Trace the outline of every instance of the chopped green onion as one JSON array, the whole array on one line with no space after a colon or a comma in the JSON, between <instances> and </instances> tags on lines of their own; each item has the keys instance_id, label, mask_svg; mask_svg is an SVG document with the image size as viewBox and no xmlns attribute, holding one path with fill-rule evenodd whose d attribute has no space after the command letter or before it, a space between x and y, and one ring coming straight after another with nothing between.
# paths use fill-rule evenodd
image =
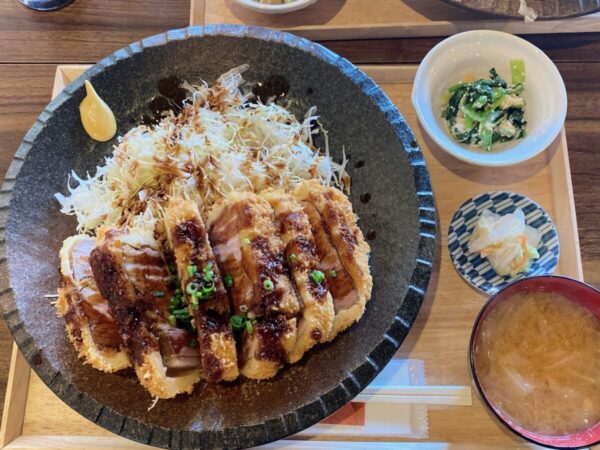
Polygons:
<instances>
[{"instance_id":1,"label":"chopped green onion","mask_svg":"<svg viewBox=\"0 0 600 450\"><path fill-rule=\"evenodd\" d=\"M191 282L187 284L186 288L186 292L191 295L194 295L200 289L200 285L199 284L194 282Z\"/></svg>"},{"instance_id":2,"label":"chopped green onion","mask_svg":"<svg viewBox=\"0 0 600 450\"><path fill-rule=\"evenodd\" d=\"M230 288L234 285L234 281L233 277L229 274L226 274L224 278L224 284L226 288Z\"/></svg>"},{"instance_id":3,"label":"chopped green onion","mask_svg":"<svg viewBox=\"0 0 600 450\"><path fill-rule=\"evenodd\" d=\"M196 338L192 338L188 344L190 348L197 348L198 346L198 340Z\"/></svg>"},{"instance_id":4,"label":"chopped green onion","mask_svg":"<svg viewBox=\"0 0 600 450\"><path fill-rule=\"evenodd\" d=\"M204 272L204 278L203 276L204 281L208 282L212 282L214 276L214 272L211 270Z\"/></svg>"},{"instance_id":5,"label":"chopped green onion","mask_svg":"<svg viewBox=\"0 0 600 450\"><path fill-rule=\"evenodd\" d=\"M198 270L196 265L188 265L187 268L187 270L189 277L193 277L194 275L197 271Z\"/></svg>"},{"instance_id":6,"label":"chopped green onion","mask_svg":"<svg viewBox=\"0 0 600 450\"><path fill-rule=\"evenodd\" d=\"M311 272L311 276L314 282L318 284L322 282L325 278L325 276L323 272L319 270L314 270Z\"/></svg>"},{"instance_id":7,"label":"chopped green onion","mask_svg":"<svg viewBox=\"0 0 600 450\"><path fill-rule=\"evenodd\" d=\"M208 262L206 266L203 268L203 272L206 273L212 269L213 265L213 263L212 262Z\"/></svg>"},{"instance_id":8,"label":"chopped green onion","mask_svg":"<svg viewBox=\"0 0 600 450\"><path fill-rule=\"evenodd\" d=\"M297 259L297 255L295 253L291 253L293 254L290 254L289 258L291 261L295 261Z\"/></svg>"},{"instance_id":9,"label":"chopped green onion","mask_svg":"<svg viewBox=\"0 0 600 450\"><path fill-rule=\"evenodd\" d=\"M234 331L241 331L245 326L245 321L246 321L245 317L244 317L240 315L232 315L230 319L230 324L232 327Z\"/></svg>"},{"instance_id":10,"label":"chopped green onion","mask_svg":"<svg viewBox=\"0 0 600 450\"><path fill-rule=\"evenodd\" d=\"M247 319L246 318L245 327L248 334L252 335L253 331L253 326L252 321L251 321Z\"/></svg>"},{"instance_id":11,"label":"chopped green onion","mask_svg":"<svg viewBox=\"0 0 600 450\"><path fill-rule=\"evenodd\" d=\"M176 290L175 288L174 294L177 295L181 295L183 293L181 288L177 288Z\"/></svg>"},{"instance_id":12,"label":"chopped green onion","mask_svg":"<svg viewBox=\"0 0 600 450\"><path fill-rule=\"evenodd\" d=\"M175 310L171 313L178 319L187 319L191 317L187 308L182 308L180 309Z\"/></svg>"},{"instance_id":13,"label":"chopped green onion","mask_svg":"<svg viewBox=\"0 0 600 450\"><path fill-rule=\"evenodd\" d=\"M154 291L153 294L155 297L163 297L165 294L165 292L163 291Z\"/></svg>"},{"instance_id":14,"label":"chopped green onion","mask_svg":"<svg viewBox=\"0 0 600 450\"><path fill-rule=\"evenodd\" d=\"M194 307L194 309L198 308L199 303L198 301L197 294L190 297L190 303L193 309Z\"/></svg>"},{"instance_id":15,"label":"chopped green onion","mask_svg":"<svg viewBox=\"0 0 600 450\"><path fill-rule=\"evenodd\" d=\"M211 293L203 291L199 291L194 295L200 300L205 300L209 298Z\"/></svg>"},{"instance_id":16,"label":"chopped green onion","mask_svg":"<svg viewBox=\"0 0 600 450\"><path fill-rule=\"evenodd\" d=\"M251 244L251 240L248 238L244 238L242 241L243 243L248 245Z\"/></svg>"},{"instance_id":17,"label":"chopped green onion","mask_svg":"<svg viewBox=\"0 0 600 450\"><path fill-rule=\"evenodd\" d=\"M268 279L267 279L263 281L263 286L265 290L270 291L274 289L274 284L272 280Z\"/></svg>"},{"instance_id":18,"label":"chopped green onion","mask_svg":"<svg viewBox=\"0 0 600 450\"><path fill-rule=\"evenodd\" d=\"M336 270L331 270L330 273L330 277L334 278L338 275L337 274Z\"/></svg>"},{"instance_id":19,"label":"chopped green onion","mask_svg":"<svg viewBox=\"0 0 600 450\"><path fill-rule=\"evenodd\" d=\"M179 308L181 305L181 298L177 296L173 296L170 301L169 308L171 310L173 310Z\"/></svg>"},{"instance_id":20,"label":"chopped green onion","mask_svg":"<svg viewBox=\"0 0 600 450\"><path fill-rule=\"evenodd\" d=\"M174 327L176 326L176 317L173 315L169 315L167 319L170 325Z\"/></svg>"}]
</instances>

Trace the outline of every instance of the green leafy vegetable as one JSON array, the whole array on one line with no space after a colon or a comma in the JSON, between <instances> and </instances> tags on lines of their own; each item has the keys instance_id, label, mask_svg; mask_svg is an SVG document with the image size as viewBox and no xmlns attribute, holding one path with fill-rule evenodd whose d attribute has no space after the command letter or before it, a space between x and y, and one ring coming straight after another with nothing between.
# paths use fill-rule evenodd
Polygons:
<instances>
[{"instance_id":1,"label":"green leafy vegetable","mask_svg":"<svg viewBox=\"0 0 600 450\"><path fill-rule=\"evenodd\" d=\"M524 61L516 59L514 60L510 60L511 72L512 84L515 85L521 84L521 85L525 83L525 70Z\"/></svg>"},{"instance_id":2,"label":"green leafy vegetable","mask_svg":"<svg viewBox=\"0 0 600 450\"><path fill-rule=\"evenodd\" d=\"M496 142L505 142L525 137L527 123L524 117L525 102L521 96L524 90L525 70L523 62L519 60L510 60L512 78L510 87L494 68L489 70L489 79L479 79L470 83L460 82L451 86L448 90L449 96L442 109L442 116L446 121L450 134L456 141L470 145L476 145L486 151L491 151Z\"/></svg>"}]
</instances>

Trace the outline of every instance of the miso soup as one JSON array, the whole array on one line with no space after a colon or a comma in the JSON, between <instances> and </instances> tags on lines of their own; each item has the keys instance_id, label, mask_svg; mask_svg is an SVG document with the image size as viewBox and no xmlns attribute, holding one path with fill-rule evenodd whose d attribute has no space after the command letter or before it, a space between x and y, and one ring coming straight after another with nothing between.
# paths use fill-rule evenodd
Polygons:
<instances>
[{"instance_id":1,"label":"miso soup","mask_svg":"<svg viewBox=\"0 0 600 450\"><path fill-rule=\"evenodd\" d=\"M565 435L585 430L600 421L600 320L584 307L558 294L541 292L518 294L495 305L480 326L475 352L475 367L482 390L489 401L515 423L529 431L545 435Z\"/></svg>"}]
</instances>

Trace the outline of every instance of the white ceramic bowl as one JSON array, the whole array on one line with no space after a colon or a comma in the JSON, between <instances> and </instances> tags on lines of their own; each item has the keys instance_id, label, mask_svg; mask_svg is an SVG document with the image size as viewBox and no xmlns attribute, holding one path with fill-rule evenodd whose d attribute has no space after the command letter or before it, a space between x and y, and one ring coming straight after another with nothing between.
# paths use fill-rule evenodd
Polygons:
<instances>
[{"instance_id":1,"label":"white ceramic bowl","mask_svg":"<svg viewBox=\"0 0 600 450\"><path fill-rule=\"evenodd\" d=\"M481 30L457 34L436 45L424 58L418 69L413 86L412 101L422 126L433 140L447 152L464 161L481 166L505 166L519 163L535 156L547 148L562 129L567 112L567 96L563 80L556 66L541 50L523 39L504 32ZM467 74L480 78L488 78L490 68L495 67L501 77L510 82L510 59L523 59L525 66L526 78L523 96L526 103L527 136L523 139L493 145L491 153L456 142L448 133L445 122L441 116L442 96L450 86L460 81Z\"/></svg>"},{"instance_id":2,"label":"white ceramic bowl","mask_svg":"<svg viewBox=\"0 0 600 450\"><path fill-rule=\"evenodd\" d=\"M296 0L290 3L280 4L263 4L253 0L232 0L236 3L244 7L254 11L266 14L280 14L287 13L299 10L309 6L317 2L317 0Z\"/></svg>"}]
</instances>

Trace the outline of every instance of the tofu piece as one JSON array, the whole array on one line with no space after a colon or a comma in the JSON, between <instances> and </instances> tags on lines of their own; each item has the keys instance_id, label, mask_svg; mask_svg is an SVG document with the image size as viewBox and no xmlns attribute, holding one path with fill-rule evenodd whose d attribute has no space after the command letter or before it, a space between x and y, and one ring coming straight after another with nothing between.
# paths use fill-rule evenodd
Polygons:
<instances>
[{"instance_id":1,"label":"tofu piece","mask_svg":"<svg viewBox=\"0 0 600 450\"><path fill-rule=\"evenodd\" d=\"M295 345L297 333L295 318L289 319L282 315L278 315L258 319L254 325L252 335L245 330L242 335L242 349L240 357L240 373L247 378L261 380L273 377L285 363L287 356Z\"/></svg>"},{"instance_id":2,"label":"tofu piece","mask_svg":"<svg viewBox=\"0 0 600 450\"><path fill-rule=\"evenodd\" d=\"M106 372L115 372L131 366L127 352L122 347L122 341L118 326L107 300L102 297L97 287L91 270L89 256L95 245L95 239L84 235L74 235L65 240L60 252L62 284L58 291L59 295L56 305L59 315L65 319L67 335L77 352L79 357L96 369Z\"/></svg>"},{"instance_id":3,"label":"tofu piece","mask_svg":"<svg viewBox=\"0 0 600 450\"><path fill-rule=\"evenodd\" d=\"M352 206L348 198L338 189L321 185L316 179L300 183L293 193L294 197L301 202L309 220L316 245L321 267L327 278L329 288L333 298L335 313L334 323L328 341L362 317L366 303L371 298L372 280L368 263L370 248L357 225L357 220L352 210Z\"/></svg>"},{"instance_id":4,"label":"tofu piece","mask_svg":"<svg viewBox=\"0 0 600 450\"><path fill-rule=\"evenodd\" d=\"M165 210L165 228L170 246L174 254L178 274L187 304L194 319L198 335L199 346L204 376L209 382L232 381L238 377L237 356L236 343L229 322L229 298L224 286L223 277L214 257L203 222L197 207L191 200L170 199ZM187 283L194 283L199 286L212 286L212 292L208 298L201 299L186 292ZM191 276L188 272L188 266L195 266L198 271ZM204 279L210 272L210 280Z\"/></svg>"},{"instance_id":5,"label":"tofu piece","mask_svg":"<svg viewBox=\"0 0 600 450\"><path fill-rule=\"evenodd\" d=\"M209 237L217 262L223 273L233 276L234 285L230 291L234 313L246 315L251 319L272 315L282 314L288 317L295 317L300 311L300 301L293 285L288 267L284 258L284 245L279 236L273 220L273 210L267 201L255 194L247 192L242 193L234 192L226 200L214 206L208 221Z\"/></svg>"},{"instance_id":6,"label":"tofu piece","mask_svg":"<svg viewBox=\"0 0 600 450\"><path fill-rule=\"evenodd\" d=\"M102 295L107 298L119 324L124 343L128 351L140 383L148 390L153 397L163 398L171 398L180 393L190 393L201 377L199 352L191 347L193 335L183 330L177 330L168 323L168 306L172 293L170 275L159 246L155 239L152 231L137 229L127 229L101 228L98 233L95 249L92 251L90 261L95 280ZM161 340L165 341L174 353L166 355L161 355ZM169 374L167 364L170 359L177 362L178 366L174 375ZM182 370L178 364L185 361L184 367L196 366ZM174 354L182 357L173 359Z\"/></svg>"},{"instance_id":7,"label":"tofu piece","mask_svg":"<svg viewBox=\"0 0 600 450\"><path fill-rule=\"evenodd\" d=\"M264 192L263 197L270 203L275 213L275 221L279 229L282 240L285 246L285 256L290 268L297 289L302 300L303 306L298 322L296 343L288 355L288 362L294 363L301 359L305 352L318 343L327 339L332 331L334 316L334 309L332 296L328 289L328 283L326 278L318 284L313 277L313 272L322 270L309 220L300 202L296 201L292 196L281 191Z\"/></svg>"}]
</instances>

